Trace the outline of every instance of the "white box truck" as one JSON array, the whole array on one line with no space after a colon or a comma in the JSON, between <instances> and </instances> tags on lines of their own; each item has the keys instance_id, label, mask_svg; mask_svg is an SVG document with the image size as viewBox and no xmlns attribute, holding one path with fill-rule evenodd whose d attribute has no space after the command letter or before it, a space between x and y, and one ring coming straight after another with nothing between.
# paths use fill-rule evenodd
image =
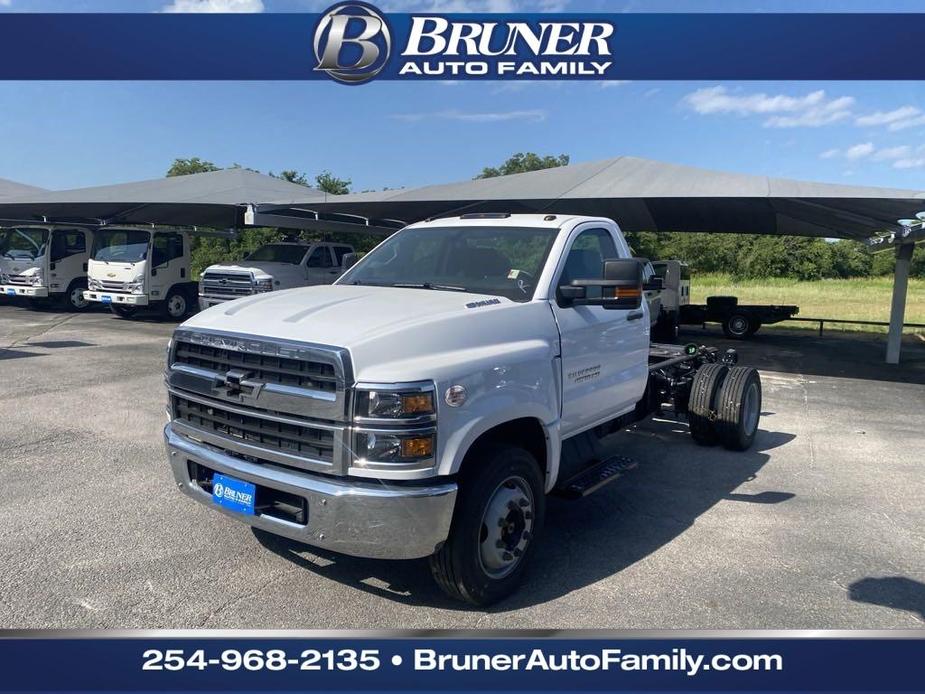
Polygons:
<instances>
[{"instance_id":1,"label":"white box truck","mask_svg":"<svg viewBox=\"0 0 925 694\"><path fill-rule=\"evenodd\" d=\"M406 227L374 249L333 284L257 295L205 310L176 329L169 346L166 373L169 421L163 433L176 487L193 499L257 529L346 554L385 559L429 558L434 579L451 597L487 605L511 593L521 581L529 559L540 553L547 494L580 499L634 468L634 461L606 453L601 438L663 409L687 417L694 440L742 451L753 445L761 410L761 383L756 369L735 366L735 352L695 346L651 345L641 262L633 258L617 224L609 219L576 216L481 214L423 222Z\"/></svg>"},{"instance_id":2,"label":"white box truck","mask_svg":"<svg viewBox=\"0 0 925 694\"><path fill-rule=\"evenodd\" d=\"M195 306L197 283L190 278L190 235L188 231L179 229L136 227L101 227L95 232L88 272L88 288L84 295L86 300L106 305L119 317L132 318L140 308L159 310L167 319L180 320Z\"/></svg>"},{"instance_id":3,"label":"white box truck","mask_svg":"<svg viewBox=\"0 0 925 694\"><path fill-rule=\"evenodd\" d=\"M212 265L203 271L199 284L199 307L203 310L223 302L254 294L300 287L333 283L346 269L344 262L345 257L354 253L353 247L342 243L285 241L263 245L239 263Z\"/></svg>"},{"instance_id":4,"label":"white box truck","mask_svg":"<svg viewBox=\"0 0 925 694\"><path fill-rule=\"evenodd\" d=\"M26 298L32 307L58 306L72 310L83 310L89 305L83 294L87 286L88 261L94 232L90 228L74 226L36 225L20 225L0 229L0 295Z\"/></svg>"}]
</instances>

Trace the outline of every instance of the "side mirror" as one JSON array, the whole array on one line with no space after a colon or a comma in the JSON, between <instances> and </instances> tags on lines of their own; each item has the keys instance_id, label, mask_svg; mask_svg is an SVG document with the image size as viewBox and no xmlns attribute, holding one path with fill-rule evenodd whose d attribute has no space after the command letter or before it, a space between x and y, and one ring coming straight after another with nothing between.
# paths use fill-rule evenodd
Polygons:
<instances>
[{"instance_id":1,"label":"side mirror","mask_svg":"<svg viewBox=\"0 0 925 694\"><path fill-rule=\"evenodd\" d=\"M643 291L662 291L664 288L664 279L660 277L651 277L643 286Z\"/></svg>"},{"instance_id":2,"label":"side mirror","mask_svg":"<svg viewBox=\"0 0 925 694\"><path fill-rule=\"evenodd\" d=\"M643 286L643 265L637 259L613 259L604 261L603 277L599 279L577 279L566 285L559 288L560 297L570 306L587 305L600 306L609 310L631 310L641 307ZM602 296L598 298L587 298L587 287L600 287Z\"/></svg>"},{"instance_id":3,"label":"side mirror","mask_svg":"<svg viewBox=\"0 0 925 694\"><path fill-rule=\"evenodd\" d=\"M342 260L342 267L343 271L346 271L355 265L359 261L360 257L358 253L352 252L343 255Z\"/></svg>"}]
</instances>

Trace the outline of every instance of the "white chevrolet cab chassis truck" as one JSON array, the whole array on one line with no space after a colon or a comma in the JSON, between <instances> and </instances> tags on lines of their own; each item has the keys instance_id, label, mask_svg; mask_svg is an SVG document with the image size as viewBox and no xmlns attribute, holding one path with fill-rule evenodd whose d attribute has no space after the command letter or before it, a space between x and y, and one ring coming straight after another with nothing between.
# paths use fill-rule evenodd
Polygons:
<instances>
[{"instance_id":1,"label":"white chevrolet cab chassis truck","mask_svg":"<svg viewBox=\"0 0 925 694\"><path fill-rule=\"evenodd\" d=\"M84 295L87 300L108 306L118 317L133 318L139 309L147 308L159 310L166 319L179 320L188 314L195 304L197 284L190 279L190 237L188 232L180 229L136 227L102 227L96 230L88 271L88 287Z\"/></svg>"},{"instance_id":2,"label":"white chevrolet cab chassis truck","mask_svg":"<svg viewBox=\"0 0 925 694\"><path fill-rule=\"evenodd\" d=\"M355 253L353 247L338 243L318 242L312 243L285 241L263 245L238 264L214 264L203 271L199 286L199 306L202 310L226 301L265 292L333 283L346 269L344 262L345 256Z\"/></svg>"},{"instance_id":3,"label":"white chevrolet cab chassis truck","mask_svg":"<svg viewBox=\"0 0 925 694\"><path fill-rule=\"evenodd\" d=\"M70 226L40 225L22 225L0 229L0 295L26 298L31 306L39 308L45 305L60 306L73 310L83 310L89 305L82 294L87 286L88 261L94 233L90 228Z\"/></svg>"},{"instance_id":4,"label":"white chevrolet cab chassis truck","mask_svg":"<svg viewBox=\"0 0 925 694\"><path fill-rule=\"evenodd\" d=\"M635 466L629 459L604 455L602 437L665 408L687 416L695 441L743 450L751 446L758 426L762 389L755 369L733 366L736 353L695 346L651 345L641 262L632 258L618 226L609 219L555 215L479 214L413 224L390 237L333 284L264 294L209 308L177 328L170 343L165 378L170 397L165 442L176 485L188 496L261 530L357 557L396 559L429 557L434 578L449 595L476 604L489 604L514 591L538 545L548 493L582 498Z\"/></svg>"}]
</instances>

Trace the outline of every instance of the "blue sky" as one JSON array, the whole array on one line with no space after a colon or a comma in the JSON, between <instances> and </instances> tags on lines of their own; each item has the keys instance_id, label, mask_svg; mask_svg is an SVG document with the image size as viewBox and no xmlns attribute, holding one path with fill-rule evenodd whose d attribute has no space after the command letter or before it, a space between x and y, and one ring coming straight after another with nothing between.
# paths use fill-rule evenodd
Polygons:
<instances>
[{"instance_id":1,"label":"blue sky","mask_svg":"<svg viewBox=\"0 0 925 694\"><path fill-rule=\"evenodd\" d=\"M0 82L0 177L56 189L161 177L175 157L199 156L225 166L237 163L260 170L298 169L313 175L324 168L353 180L355 190L416 185L464 179L520 150L569 155L577 162L627 154L717 169L816 180L925 189L925 82L632 82L607 85L591 83L373 83L356 89L329 83ZM375 4L388 9L568 10L653 11L916 10L922 2L701 2L570 0L382 0ZM330 4L325 0L0 0L1 11L149 11L229 8L271 11L313 11Z\"/></svg>"}]
</instances>

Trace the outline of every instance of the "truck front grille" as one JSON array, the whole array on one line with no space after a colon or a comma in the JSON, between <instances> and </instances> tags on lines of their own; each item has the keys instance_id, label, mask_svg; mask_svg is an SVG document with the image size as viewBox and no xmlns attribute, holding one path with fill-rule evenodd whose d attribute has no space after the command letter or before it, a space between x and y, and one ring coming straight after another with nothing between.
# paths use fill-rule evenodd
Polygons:
<instances>
[{"instance_id":1,"label":"truck front grille","mask_svg":"<svg viewBox=\"0 0 925 694\"><path fill-rule=\"evenodd\" d=\"M31 286L32 284L31 280L29 277L22 275L8 275L8 283L12 285L27 286Z\"/></svg>"},{"instance_id":2,"label":"truck front grille","mask_svg":"<svg viewBox=\"0 0 925 694\"><path fill-rule=\"evenodd\" d=\"M238 351L183 341L178 341L173 363L179 363L219 373L224 373L234 369L240 369L249 373L251 378L267 383L322 391L332 393L336 391L337 383L334 366L327 363L310 361Z\"/></svg>"},{"instance_id":3,"label":"truck front grille","mask_svg":"<svg viewBox=\"0 0 925 694\"><path fill-rule=\"evenodd\" d=\"M126 292L126 283L122 282L102 280L100 283L101 289L102 291L119 292Z\"/></svg>"},{"instance_id":4,"label":"truck front grille","mask_svg":"<svg viewBox=\"0 0 925 694\"><path fill-rule=\"evenodd\" d=\"M201 279L201 292L203 296L221 299L232 299L255 294L252 278L249 274L231 273L205 272Z\"/></svg>"},{"instance_id":5,"label":"truck front grille","mask_svg":"<svg viewBox=\"0 0 925 694\"><path fill-rule=\"evenodd\" d=\"M265 412L237 406L232 409L220 402L195 400L174 393L171 399L174 419L202 431L235 441L327 463L333 462L335 439L333 431L315 426L308 422L297 423L291 419L273 418Z\"/></svg>"}]
</instances>

